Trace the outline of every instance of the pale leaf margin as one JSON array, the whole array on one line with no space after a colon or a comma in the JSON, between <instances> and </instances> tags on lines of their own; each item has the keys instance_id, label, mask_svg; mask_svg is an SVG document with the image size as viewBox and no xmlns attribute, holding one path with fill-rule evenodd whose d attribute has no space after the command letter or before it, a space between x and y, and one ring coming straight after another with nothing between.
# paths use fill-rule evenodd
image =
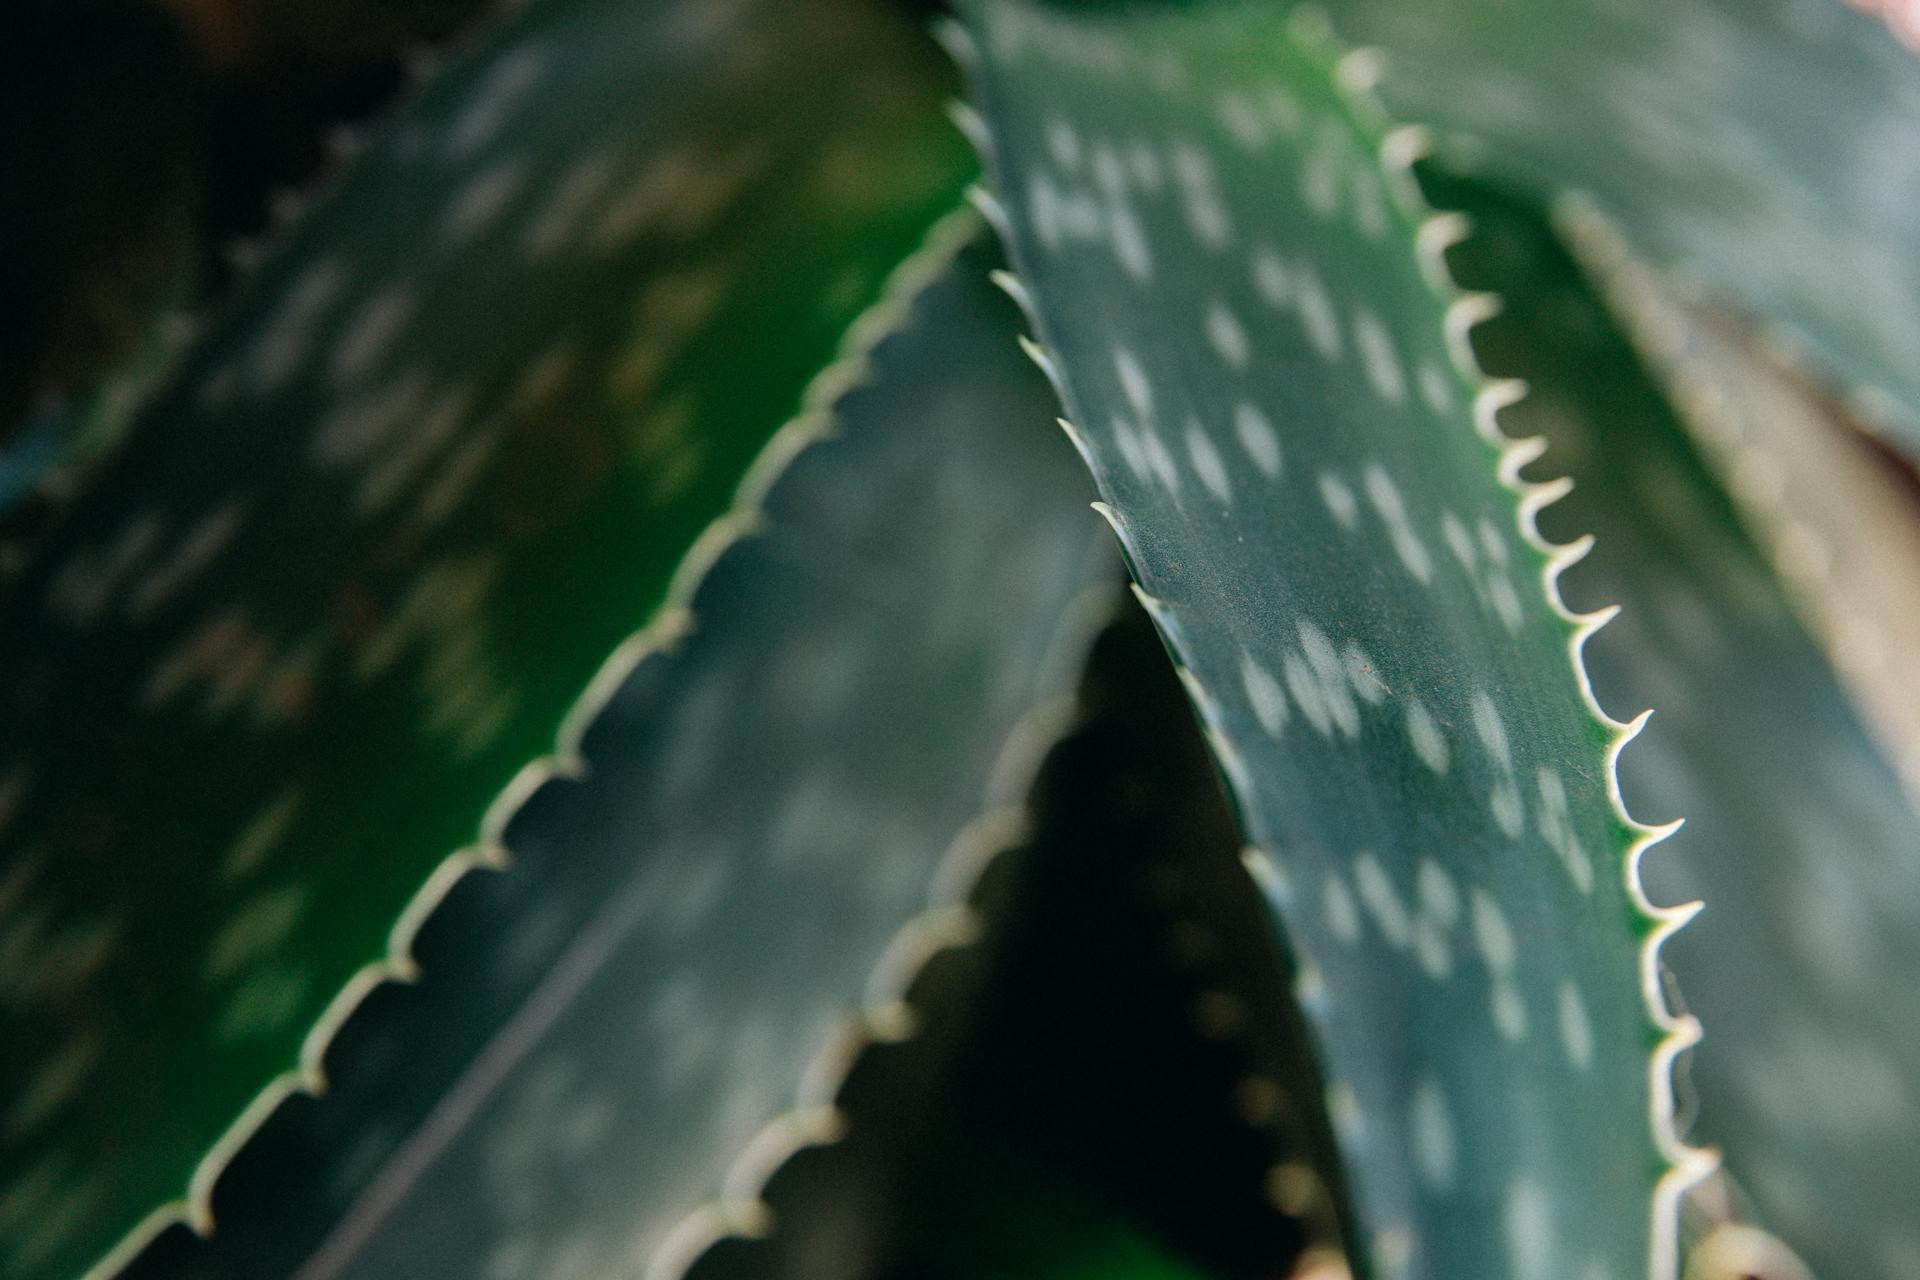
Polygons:
<instances>
[{"instance_id":1,"label":"pale leaf margin","mask_svg":"<svg viewBox=\"0 0 1920 1280\"><path fill-rule=\"evenodd\" d=\"M1447 261L1447 251L1472 234L1471 222L1458 212L1436 210L1427 202L1414 171L1436 151L1433 136L1424 126L1392 122L1377 91L1386 63L1381 50L1342 44L1324 12L1309 3L1288 14L1289 35L1333 60L1338 91L1352 116L1377 140L1377 157L1391 197L1417 228L1415 250L1422 279L1444 305L1444 344L1455 369L1472 389L1475 431L1495 451L1497 480L1516 498L1515 525L1525 542L1546 558L1538 581L1548 606L1568 627L1567 651L1571 675L1589 715L1609 734L1603 759L1606 796L1615 815L1634 836L1622 855L1620 873L1640 923L1639 985L1656 1037L1648 1058L1650 1134L1665 1164L1650 1196L1647 1280L1680 1280L1681 1207L1688 1192L1720 1167L1719 1151L1687 1144L1676 1127L1675 1062L1702 1039L1699 1021L1669 1005L1660 954L1666 942L1704 907L1699 901L1661 907L1648 897L1640 869L1646 851L1678 831L1684 819L1652 827L1629 814L1620 787L1618 755L1641 732L1654 711L1647 709L1625 722L1608 714L1595 697L1583 652L1588 639L1620 612L1618 605L1576 614L1558 588L1560 575L1592 550L1591 535L1561 545L1548 541L1538 529L1538 514L1573 488L1570 478L1536 482L1521 474L1548 446L1542 437L1513 438L1500 425L1501 414L1528 393L1523 380L1487 376L1473 351L1471 332L1502 310L1498 294L1460 288ZM996 273L995 279L1021 309L1031 333L1019 335L1020 346L1045 374L1064 406L1068 392L1057 363L1038 336L1044 330L1030 295L1017 275L1018 255L1009 215L991 190L977 183L967 194L1005 244L1016 271ZM955 20L941 19L934 26L935 37L969 76L976 74L982 57L971 33ZM996 154L989 128L970 103L955 101L949 111L990 171ZM1210 727L1203 734L1237 806L1244 763ZM1136 584L1134 588L1186 679L1175 632L1162 625L1161 603ZM1110 524L1131 570L1137 559L1129 530L1108 503L1092 504ZM1064 416L1057 421L1091 469L1094 460L1083 433Z\"/></svg>"},{"instance_id":2,"label":"pale leaf margin","mask_svg":"<svg viewBox=\"0 0 1920 1280\"><path fill-rule=\"evenodd\" d=\"M1637 256L1624 230L1590 195L1569 191L1552 205L1554 226L1645 362L1663 378L1679 418L1740 511L1748 530L1763 549L1896 769L1915 809L1920 812L1920 653L1908 653L1911 637L1920 633L1920 525L1909 496L1886 466L1867 456L1853 435L1864 428L1839 398L1823 401L1818 370L1761 332L1753 336L1743 369L1757 383L1742 393L1750 402L1764 398L1774 406L1769 414L1752 413L1728 393L1731 368L1722 368L1702 354L1696 332L1722 322L1711 297L1688 276L1658 272ZM1713 345L1735 348L1739 338L1730 331L1711 339Z\"/></svg>"},{"instance_id":3,"label":"pale leaf margin","mask_svg":"<svg viewBox=\"0 0 1920 1280\"><path fill-rule=\"evenodd\" d=\"M301 1041L295 1066L270 1079L195 1165L184 1196L154 1208L82 1276L81 1280L114 1280L160 1233L181 1222L204 1238L215 1230L212 1196L225 1169L283 1102L296 1095L324 1096L329 1089L324 1060L335 1037L374 990L387 983L413 983L422 976L412 949L422 927L458 883L475 870L507 871L514 861L505 833L522 808L548 781L582 779L592 767L580 748L590 727L637 667L651 656L672 652L697 624L692 601L709 571L725 551L761 528L763 499L792 462L809 447L834 435L833 408L846 393L868 379L874 348L908 322L913 302L980 233L978 215L964 205L933 222L917 248L890 271L877 299L850 324L835 355L806 385L798 411L771 436L738 483L730 509L712 521L688 547L651 619L615 647L563 717L552 751L524 764L483 810L474 841L445 856L411 897L388 932L385 953L356 972L338 991Z\"/></svg>"}]
</instances>

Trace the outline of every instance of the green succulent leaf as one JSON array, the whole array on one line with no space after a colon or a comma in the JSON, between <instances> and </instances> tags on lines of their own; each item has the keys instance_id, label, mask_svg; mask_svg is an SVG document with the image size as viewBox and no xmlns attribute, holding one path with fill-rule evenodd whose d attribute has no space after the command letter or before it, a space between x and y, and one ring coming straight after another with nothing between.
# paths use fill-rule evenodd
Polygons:
<instances>
[{"instance_id":1,"label":"green succulent leaf","mask_svg":"<svg viewBox=\"0 0 1920 1280\"><path fill-rule=\"evenodd\" d=\"M918 1033L863 1052L838 1100L847 1121L843 1141L796 1156L767 1186L773 1231L707 1254L687 1280L871 1280L912 1275L930 1280L1062 1280L1098 1276L1269 1280L1288 1274L1306 1246L1337 1242L1332 1193L1308 1171L1330 1155L1304 1032L1257 891L1240 866L1240 838L1185 694L1147 617L1132 601L1092 647L1070 728L1046 753L1024 802L982 827L999 835L969 900L979 920L978 940L927 965L905 993Z\"/></svg>"},{"instance_id":2,"label":"green succulent leaf","mask_svg":"<svg viewBox=\"0 0 1920 1280\"><path fill-rule=\"evenodd\" d=\"M1657 373L1704 463L1721 484L1809 630L1827 649L1832 667L1912 796L1920 802L1920 668L1910 639L1920 632L1920 510L1915 504L1911 473L1862 437L1857 419L1805 375L1779 361L1733 317L1697 299L1684 298L1650 265L1635 255L1605 216L1575 200L1556 208L1554 222L1650 368Z\"/></svg>"},{"instance_id":3,"label":"green succulent leaf","mask_svg":"<svg viewBox=\"0 0 1920 1280\"><path fill-rule=\"evenodd\" d=\"M1624 733L1590 702L1577 650L1599 618L1564 613L1553 580L1571 555L1537 539L1531 515L1558 491L1520 484L1514 473L1527 454L1501 437L1492 414L1516 389L1483 382L1462 344L1487 299L1458 295L1438 258L1456 220L1430 216L1410 183L1411 136L1386 132L1361 90L1373 63L1339 56L1310 29L1253 6L1218 4L1099 13L1006 0L974 0L955 44L971 73L1023 296L1147 605L1184 672L1302 974L1301 992L1329 1080L1328 1103L1350 1176L1361 1264L1377 1276L1672 1276L1677 1192L1708 1163L1672 1138L1668 1064L1692 1030L1663 1011L1654 952L1684 913L1653 911L1638 887L1637 854L1651 836L1618 809L1612 767Z\"/></svg>"},{"instance_id":4,"label":"green succulent leaf","mask_svg":"<svg viewBox=\"0 0 1920 1280\"><path fill-rule=\"evenodd\" d=\"M1075 607L1089 592L1110 603L1117 571L1072 450L1051 428L1052 392L1009 340L1018 314L986 279L996 257L979 241L924 290L866 362L862 381L771 453L793 458L692 594L680 640L609 667L619 683L580 741L583 775L542 787L505 829L515 865L462 883L423 930L416 950L426 978L347 1024L327 1065L336 1089L266 1129L214 1197L222 1229L203 1244L179 1231L133 1273L142 1277L590 1275L682 1265L715 1235L756 1223L756 1178L794 1143L831 1132L832 1067L888 945L924 910L944 853L977 813L1016 725L1072 688L1099 612ZM943 903L892 950L895 961L955 933L957 902ZM810 1108L784 1119L810 1076Z\"/></svg>"},{"instance_id":5,"label":"green succulent leaf","mask_svg":"<svg viewBox=\"0 0 1920 1280\"><path fill-rule=\"evenodd\" d=\"M885 276L956 202L974 163L942 114L943 62L911 18L875 0L721 6L558 0L517 14L379 131L80 496L0 600L0 719L9 727L0 769L0 1271L21 1278L72 1273L194 1180L194 1210L233 1142L295 1082L315 1083L328 1033L377 978L404 971L410 930L466 866L500 858L501 824L527 788L500 789L554 742L555 729L605 657L662 602L672 576Z\"/></svg>"},{"instance_id":6,"label":"green succulent leaf","mask_svg":"<svg viewBox=\"0 0 1920 1280\"><path fill-rule=\"evenodd\" d=\"M1910 211L1920 186L1920 59L1870 16L1837 0L1573 0L1569 2L1340 0L1330 7L1344 36L1378 46L1389 56L1382 89L1394 111L1460 136L1477 160L1544 196L1571 189L1588 193L1654 261L1694 269L1718 292L1769 323L1844 385L1889 441L1920 458L1920 311L1920 237Z\"/></svg>"},{"instance_id":7,"label":"green succulent leaf","mask_svg":"<svg viewBox=\"0 0 1920 1280\"><path fill-rule=\"evenodd\" d=\"M1547 530L1597 534L1596 552L1563 579L1570 601L1622 603L1622 619L1593 638L1586 655L1602 705L1660 709L1648 732L1622 755L1622 787L1637 810L1687 816L1687 825L1648 867L1653 894L1671 901L1711 893L1711 907L1665 951L1686 1000L1707 1030L1686 1071L1696 1109L1692 1134L1721 1148L1742 1207L1787 1241L1819 1275L1894 1280L1920 1269L1920 1237L1912 1231L1911 1188L1920 1184L1920 1018L1887 989L1920 972L1920 819L1815 640L1797 618L1791 598L1650 374L1542 219L1491 189L1451 181L1435 197L1466 210L1477 228L1454 264L1462 279L1503 292L1505 312L1475 333L1482 362L1492 371L1528 379L1530 396L1513 408L1509 426L1537 430L1550 444L1539 465L1576 481L1571 495L1542 516ZM1764 448L1763 404L1775 417L1807 402L1671 304L1637 319L1681 340L1664 343L1697 403L1716 369L1751 449ZM1791 492L1805 492L1842 444L1807 423ZM1736 387L1772 393L1736 401ZM1713 434L1732 444L1731 425Z\"/></svg>"}]
</instances>

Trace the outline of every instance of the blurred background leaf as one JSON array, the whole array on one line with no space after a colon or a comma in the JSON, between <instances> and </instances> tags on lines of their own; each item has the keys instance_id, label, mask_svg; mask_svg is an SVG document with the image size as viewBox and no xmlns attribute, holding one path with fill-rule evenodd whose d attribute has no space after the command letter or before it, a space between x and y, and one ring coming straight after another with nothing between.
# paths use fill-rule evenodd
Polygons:
<instances>
[{"instance_id":1,"label":"blurred background leaf","mask_svg":"<svg viewBox=\"0 0 1920 1280\"><path fill-rule=\"evenodd\" d=\"M0 718L11 727L0 767L6 893L0 895L0 1096L17 1100L0 1164L0 1270L59 1273L98 1253L157 1204L179 1200L200 1157L262 1089L313 1075L326 1028L374 976L404 969L403 907L413 921L461 864L498 857L499 824L519 793L488 807L527 762L553 750L556 730L608 655L659 607L678 568L888 276L957 202L973 163L941 111L948 70L915 21L880 0L727 7L568 0L532 8L470 51L385 124L258 272L0 593Z\"/></svg>"}]
</instances>

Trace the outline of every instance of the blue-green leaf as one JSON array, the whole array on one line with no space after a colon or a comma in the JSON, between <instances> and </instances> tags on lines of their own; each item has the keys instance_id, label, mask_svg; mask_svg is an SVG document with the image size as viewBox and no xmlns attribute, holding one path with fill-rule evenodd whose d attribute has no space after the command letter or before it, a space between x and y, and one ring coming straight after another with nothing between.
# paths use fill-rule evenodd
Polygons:
<instances>
[{"instance_id":1,"label":"blue-green leaf","mask_svg":"<svg viewBox=\"0 0 1920 1280\"><path fill-rule=\"evenodd\" d=\"M1912 458L1920 452L1920 242L1911 210L1920 188L1920 58L1870 17L1837 0L1435 0L1337 0L1328 6L1344 36L1380 46L1388 58L1382 90L1395 110L1455 135L1462 150L1545 199L1567 190L1585 191L1664 269L1687 269L1754 315L1851 392L1856 409Z\"/></svg>"},{"instance_id":2,"label":"blue-green leaf","mask_svg":"<svg viewBox=\"0 0 1920 1280\"><path fill-rule=\"evenodd\" d=\"M1702 1227L1745 1217L1773 1229L1821 1276L1895 1280L1920 1268L1911 1192L1920 1182L1920 1024L1910 1002L1887 996L1920 978L1920 817L1839 676L1793 607L1809 556L1819 554L1820 487L1845 480L1848 443L1819 421L1809 394L1750 356L1705 318L1664 297L1646 268L1617 256L1595 265L1672 383L1676 403L1703 415L1700 448L1540 217L1483 187L1454 185L1440 197L1467 209L1477 228L1455 263L1463 278L1504 292L1506 313L1475 333L1483 363L1532 387L1509 419L1550 442L1540 467L1575 479L1573 493L1542 516L1549 532L1597 535L1596 552L1564 578L1570 601L1623 603L1622 619L1596 636L1586 652L1603 706L1659 708L1649 730L1622 755L1623 790L1634 808L1688 820L1649 868L1649 888L1662 899L1708 896L1712 905L1665 953L1687 1002L1706 1030L1685 1071L1693 1136L1723 1149L1728 1180L1695 1198ZM1899 495L1874 496L1870 471L1853 483L1854 519L1878 514L1889 523L1829 558L1823 603L1846 611L1851 578L1897 567ZM1759 523L1750 538L1710 459L1718 462ZM1897 674L1911 635L1891 637L1884 674ZM1857 630L1873 617L1844 614Z\"/></svg>"},{"instance_id":3,"label":"blue-green leaf","mask_svg":"<svg viewBox=\"0 0 1920 1280\"><path fill-rule=\"evenodd\" d=\"M422 983L347 1025L327 1065L337 1089L269 1127L213 1199L222 1228L203 1246L182 1231L155 1248L136 1276L356 1278L672 1274L718 1235L762 1228L757 1180L793 1146L837 1131L832 1092L850 1038L899 1033L893 988L925 949L970 937L965 856L998 827L989 821L965 839L1019 723L1068 692L1119 576L1072 451L1051 427L1052 393L1009 341L1017 313L986 279L995 256L976 243L920 294L855 372L860 383L789 430L768 457L788 465L731 527L742 539L718 553L671 632L640 637L601 679L611 695L580 737L581 776L548 783L506 827L515 865L462 883L419 936ZM1020 785L1035 756L1023 739L999 787ZM945 900L928 903L944 854L960 841Z\"/></svg>"},{"instance_id":4,"label":"blue-green leaf","mask_svg":"<svg viewBox=\"0 0 1920 1280\"><path fill-rule=\"evenodd\" d=\"M797 1156L767 1186L775 1227L766 1237L714 1250L687 1280L867 1280L910 1275L932 1280L1083 1280L1088 1276L1258 1280L1293 1274L1305 1246L1337 1242L1336 1191L1315 1178L1330 1151L1303 1029L1255 887L1240 865L1241 840L1182 688L1145 613L1132 606L1092 646L1070 730L1045 755L1023 807L973 892L981 938L928 966L907 993L921 1033L863 1054L840 1098L848 1122L844 1141Z\"/></svg>"},{"instance_id":5,"label":"blue-green leaf","mask_svg":"<svg viewBox=\"0 0 1920 1280\"><path fill-rule=\"evenodd\" d=\"M1457 293L1438 258L1455 221L1428 215L1408 175L1418 137L1386 131L1361 92L1372 69L1258 6L1216 3L1102 13L1009 0L976 0L962 36L1022 293L1144 597L1186 676L1294 951L1362 1231L1361 1264L1378 1276L1673 1276L1677 1193L1708 1163L1673 1140L1668 1067L1692 1029L1664 1012L1654 955L1684 913L1654 911L1640 892L1636 860L1652 834L1619 810L1612 761L1628 731L1592 705L1577 653L1601 617L1565 613L1553 582L1574 553L1539 541L1531 520L1558 491L1518 481L1527 451L1502 437L1493 416L1516 388L1483 381L1463 345L1488 300Z\"/></svg>"}]
</instances>

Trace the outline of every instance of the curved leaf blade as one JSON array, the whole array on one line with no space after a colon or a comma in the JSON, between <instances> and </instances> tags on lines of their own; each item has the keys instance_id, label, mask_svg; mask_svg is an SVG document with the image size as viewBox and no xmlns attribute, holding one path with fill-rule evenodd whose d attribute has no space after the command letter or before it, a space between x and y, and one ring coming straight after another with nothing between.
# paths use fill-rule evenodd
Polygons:
<instances>
[{"instance_id":1,"label":"curved leaf blade","mask_svg":"<svg viewBox=\"0 0 1920 1280\"><path fill-rule=\"evenodd\" d=\"M1091 590L1106 602L1117 572L1070 449L1048 426L1052 393L1008 341L1017 315L985 278L994 256L978 243L962 253L899 314L873 320L897 328L859 362L858 382L771 453L788 462L692 594L685 629L670 647L640 655L581 739L584 774L543 787L507 827L514 867L467 881L421 934L422 985L343 1034L335 1095L307 1104L262 1138L234 1185L233 1231L199 1246L180 1231L135 1276L356 1278L503 1275L675 1274L714 1234L758 1224L757 1183L771 1157L834 1130L830 1092L849 1026L879 1035L893 994L869 975L962 924L950 902L891 944L924 911L944 853L977 815L1006 743L1026 715L1069 691L1097 618L1074 606Z\"/></svg>"},{"instance_id":2,"label":"curved leaf blade","mask_svg":"<svg viewBox=\"0 0 1920 1280\"><path fill-rule=\"evenodd\" d=\"M1588 645L1588 663L1604 705L1657 705L1660 713L1622 759L1622 786L1636 808L1688 817L1648 874L1656 896L1670 901L1711 892L1713 906L1664 952L1706 1034L1687 1067L1694 1135L1723 1149L1733 1193L1698 1197L1708 1224L1749 1214L1784 1238L1819 1275L1896 1280L1920 1265L1909 1191L1920 1179L1920 1016L1888 992L1919 971L1920 818L1826 655L1795 611L1791 581L1775 570L1655 375L1670 377L1678 404L1712 404L1701 388L1720 385L1723 405L1750 429L1713 428L1721 442L1758 450L1802 441L1788 493L1806 496L1843 444L1781 418L1810 408L1790 387L1736 354L1712 329L1655 296L1644 268L1621 263L1640 305L1623 316L1649 338L1658 332L1672 365L1646 367L1543 220L1507 194L1452 181L1440 198L1467 211L1477 227L1455 262L1462 277L1503 291L1507 310L1475 334L1486 367L1528 380L1532 394L1512 410L1512 426L1535 429L1550 443L1540 465L1575 480L1573 493L1542 516L1551 530L1598 535L1594 555L1565 575L1570 600L1621 602L1624 615ZM1850 552L1871 567L1874 548Z\"/></svg>"},{"instance_id":3,"label":"curved leaf blade","mask_svg":"<svg viewBox=\"0 0 1920 1280\"><path fill-rule=\"evenodd\" d=\"M1685 913L1656 912L1640 893L1636 862L1651 834L1617 809L1612 760L1628 730L1597 712L1578 667L1578 647L1601 618L1566 615L1552 585L1571 553L1538 542L1530 518L1553 493L1518 483L1519 453L1491 421L1512 386L1485 385L1462 343L1487 300L1457 295L1437 260L1453 222L1429 217L1406 172L1414 138L1385 132L1360 92L1371 68L1255 6L1218 4L1098 13L1005 0L976 0L963 39L1023 292L1144 597L1184 671L1247 830L1274 879L1274 907L1303 966L1302 992L1330 1080L1329 1096L1373 1273L1409 1277L1674 1274L1676 1195L1706 1164L1672 1138L1668 1062L1692 1030L1665 1015L1653 957Z\"/></svg>"},{"instance_id":4,"label":"curved leaf blade","mask_svg":"<svg viewBox=\"0 0 1920 1280\"><path fill-rule=\"evenodd\" d=\"M846 1137L796 1156L767 1183L773 1226L765 1236L714 1250L690 1271L688 1280L866 1280L912 1275L934 1280L1149 1276L1260 1280L1291 1274L1306 1245L1337 1241L1331 1197L1306 1174L1331 1152L1305 1037L1258 893L1240 866L1240 837L1184 692L1146 615L1130 602L1091 647L1070 727L1049 749L1019 810L1009 809L970 898L980 937L930 963L905 993L919 1033L863 1052L840 1095Z\"/></svg>"},{"instance_id":5,"label":"curved leaf blade","mask_svg":"<svg viewBox=\"0 0 1920 1280\"><path fill-rule=\"evenodd\" d=\"M953 204L973 165L939 110L944 68L909 16L859 0L807 7L564 0L527 9L388 124L201 348L0 599L4 799L0 1063L0 1272L26 1278L75 1272L162 1201L152 1224L196 1209L231 1145L289 1087L314 1084L330 1030L376 979L405 971L410 930L465 867L499 857L500 825L523 790L487 804L552 735L601 660L663 600L672 573L885 276Z\"/></svg>"},{"instance_id":6,"label":"curved leaf blade","mask_svg":"<svg viewBox=\"0 0 1920 1280\"><path fill-rule=\"evenodd\" d=\"M1910 213L1920 175L1920 61L1868 16L1837 0L1595 0L1541 4L1478 0L1409 5L1387 0L1342 0L1331 8L1344 35L1380 47L1391 61L1382 88L1394 110L1463 136L1463 149L1544 199L1572 189L1588 193L1657 263L1697 273L1836 378L1889 443L1920 457L1920 377L1911 353L1920 347L1920 245Z\"/></svg>"}]
</instances>

